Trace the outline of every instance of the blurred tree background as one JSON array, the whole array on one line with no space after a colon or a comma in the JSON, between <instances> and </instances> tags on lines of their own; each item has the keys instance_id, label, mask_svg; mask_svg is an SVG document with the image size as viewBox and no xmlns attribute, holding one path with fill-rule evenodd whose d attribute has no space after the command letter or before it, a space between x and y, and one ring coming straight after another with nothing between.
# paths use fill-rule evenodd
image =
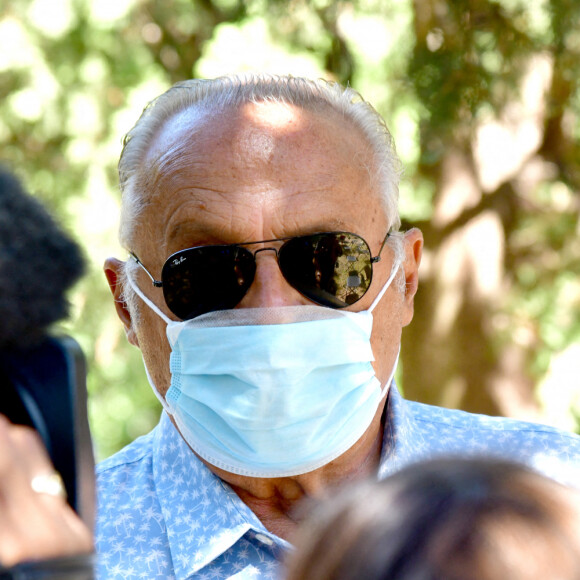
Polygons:
<instances>
[{"instance_id":1,"label":"blurred tree background","mask_svg":"<svg viewBox=\"0 0 580 580\"><path fill-rule=\"evenodd\" d=\"M353 85L383 114L394 135L406 171L400 192L404 227L418 226L424 231L426 245L415 319L405 332L398 379L408 398L473 411L539 420L578 430L580 399L580 2L569 0L0 0L0 162L12 169L32 192L43 199L84 248L92 270L71 295L74 316L63 327L81 342L89 362L90 416L99 458L103 458L156 423L160 408L147 383L138 350L127 345L100 268L107 255L125 256L116 239L119 198L115 169L123 138L147 102L176 81L194 76L207 78L238 70L255 70L330 78Z\"/></svg>"}]
</instances>

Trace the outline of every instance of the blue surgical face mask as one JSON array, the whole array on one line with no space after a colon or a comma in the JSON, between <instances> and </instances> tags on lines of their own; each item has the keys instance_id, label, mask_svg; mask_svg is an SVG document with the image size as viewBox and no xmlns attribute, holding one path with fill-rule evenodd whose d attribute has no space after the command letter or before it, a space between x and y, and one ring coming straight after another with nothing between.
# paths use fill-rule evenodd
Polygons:
<instances>
[{"instance_id":1,"label":"blue surgical face mask","mask_svg":"<svg viewBox=\"0 0 580 580\"><path fill-rule=\"evenodd\" d=\"M372 311L394 279L399 267L397 263L385 285L369 309L361 312L342 311L314 305L266 308L245 308L212 312L187 321L172 321L161 311L129 280L136 293L167 323L167 336L172 349L170 360L171 385L164 399L154 390L166 410L173 418L183 438L200 457L220 469L240 475L267 478L299 475L320 468L346 452L368 429L391 382L396 366L382 389L371 364L374 359L371 347Z\"/></svg>"}]
</instances>

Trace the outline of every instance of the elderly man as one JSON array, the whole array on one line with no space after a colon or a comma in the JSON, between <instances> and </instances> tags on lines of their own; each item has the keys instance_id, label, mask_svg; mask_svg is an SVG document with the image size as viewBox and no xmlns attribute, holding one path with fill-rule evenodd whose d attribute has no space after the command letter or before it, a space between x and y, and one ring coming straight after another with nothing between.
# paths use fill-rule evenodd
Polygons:
<instances>
[{"instance_id":1,"label":"elderly man","mask_svg":"<svg viewBox=\"0 0 580 580\"><path fill-rule=\"evenodd\" d=\"M148 377L165 410L157 428L100 465L97 543L102 578L275 578L280 554L287 547L298 516L295 508L304 497L328 495L337 484L368 476L383 477L422 457L454 452L497 453L543 467L555 478L574 480L580 473L569 457L580 452L580 439L537 425L482 417L404 402L391 382L398 358L402 328L411 322L423 241L419 230L398 233L397 194L399 166L389 132L381 118L356 92L331 83L284 77L231 77L180 83L152 102L127 136L119 166L123 202L121 240L129 255L126 262L109 258L104 267L128 340L141 349Z\"/></svg>"}]
</instances>

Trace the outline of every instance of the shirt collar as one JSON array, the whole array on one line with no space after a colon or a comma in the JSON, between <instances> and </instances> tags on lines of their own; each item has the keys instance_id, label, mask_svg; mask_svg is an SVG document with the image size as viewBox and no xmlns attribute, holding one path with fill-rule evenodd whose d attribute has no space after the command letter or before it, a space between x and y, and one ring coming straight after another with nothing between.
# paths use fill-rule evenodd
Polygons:
<instances>
[{"instance_id":1,"label":"shirt collar","mask_svg":"<svg viewBox=\"0 0 580 580\"><path fill-rule=\"evenodd\" d=\"M378 479L383 479L397 472L405 465L411 461L415 461L423 455L425 446L423 437L420 436L419 429L416 419L406 400L401 396L394 380L389 389L387 403L385 407L385 413L383 441L378 473Z\"/></svg>"},{"instance_id":2,"label":"shirt collar","mask_svg":"<svg viewBox=\"0 0 580 580\"><path fill-rule=\"evenodd\" d=\"M175 576L178 580L190 577L230 548L248 532L253 531L267 536L286 549L288 544L268 531L252 511L225 482L212 473L208 467L194 455L165 412L163 412L153 446L153 478L166 527L169 546L174 567ZM187 555L196 553L193 560Z\"/></svg>"}]
</instances>

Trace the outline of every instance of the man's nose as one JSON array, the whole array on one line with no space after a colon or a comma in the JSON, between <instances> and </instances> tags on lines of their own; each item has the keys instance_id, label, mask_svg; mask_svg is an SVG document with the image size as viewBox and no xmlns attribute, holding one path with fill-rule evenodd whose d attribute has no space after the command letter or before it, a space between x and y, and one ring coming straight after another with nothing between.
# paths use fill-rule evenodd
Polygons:
<instances>
[{"instance_id":1,"label":"man's nose","mask_svg":"<svg viewBox=\"0 0 580 580\"><path fill-rule=\"evenodd\" d=\"M280 270L275 249L271 248L264 248L255 253L256 265L256 271L254 280L248 291L237 307L249 308L299 305L311 303L288 283Z\"/></svg>"}]
</instances>

